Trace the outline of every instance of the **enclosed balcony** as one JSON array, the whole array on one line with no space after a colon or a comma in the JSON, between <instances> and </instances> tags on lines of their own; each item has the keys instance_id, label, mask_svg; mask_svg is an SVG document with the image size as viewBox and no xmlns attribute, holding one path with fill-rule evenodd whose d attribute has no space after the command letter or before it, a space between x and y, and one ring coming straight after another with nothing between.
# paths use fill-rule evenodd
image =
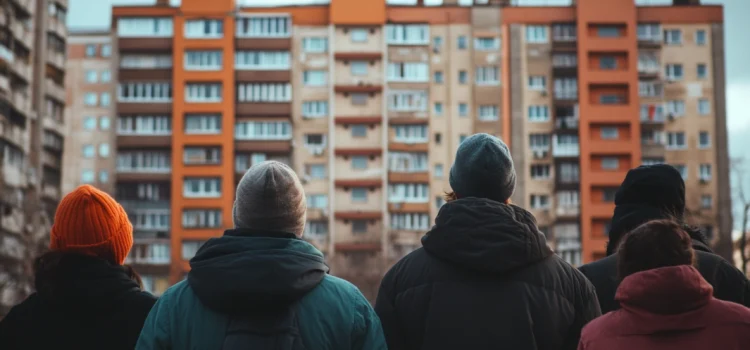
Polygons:
<instances>
[{"instance_id":1,"label":"enclosed balcony","mask_svg":"<svg viewBox=\"0 0 750 350\"><path fill-rule=\"evenodd\" d=\"M579 142L578 135L553 135L552 142L552 153L553 157L578 157L580 152L579 147Z\"/></svg>"}]
</instances>

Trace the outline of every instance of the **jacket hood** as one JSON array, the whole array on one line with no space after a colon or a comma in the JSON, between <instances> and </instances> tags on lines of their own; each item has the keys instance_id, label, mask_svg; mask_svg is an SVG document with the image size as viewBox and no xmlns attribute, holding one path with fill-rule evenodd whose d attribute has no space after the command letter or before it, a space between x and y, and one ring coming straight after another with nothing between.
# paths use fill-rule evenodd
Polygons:
<instances>
[{"instance_id":1,"label":"jacket hood","mask_svg":"<svg viewBox=\"0 0 750 350\"><path fill-rule=\"evenodd\" d=\"M227 230L223 237L208 240L190 261L191 270L188 275L187 281L202 303L216 311L229 314L277 308L295 302L319 284L329 270L324 261L323 254L310 244L290 233L244 229Z\"/></svg>"},{"instance_id":2,"label":"jacket hood","mask_svg":"<svg viewBox=\"0 0 750 350\"><path fill-rule=\"evenodd\" d=\"M462 198L443 205L436 219L436 224L422 239L423 247L428 253L441 259L474 270L493 273L502 273L520 268L542 260L553 254L546 242L544 235L538 230L535 219L529 212L519 207L487 199L475 198Z\"/></svg>"},{"instance_id":3,"label":"jacket hood","mask_svg":"<svg viewBox=\"0 0 750 350\"><path fill-rule=\"evenodd\" d=\"M37 262L35 281L38 296L46 302L59 307L74 309L78 311L86 310L106 311L118 305L122 299L131 293L140 291L139 285L131 279L123 266L112 264L99 258L71 253L54 252L43 255Z\"/></svg>"},{"instance_id":4,"label":"jacket hood","mask_svg":"<svg viewBox=\"0 0 750 350\"><path fill-rule=\"evenodd\" d=\"M707 304L711 299L713 292L713 288L700 274L696 268L686 265L659 268L640 272L624 278L618 289L615 298L620 303L624 309L637 313L645 313L661 315L673 315L693 311ZM670 327L671 325L665 323L662 327Z\"/></svg>"}]
</instances>

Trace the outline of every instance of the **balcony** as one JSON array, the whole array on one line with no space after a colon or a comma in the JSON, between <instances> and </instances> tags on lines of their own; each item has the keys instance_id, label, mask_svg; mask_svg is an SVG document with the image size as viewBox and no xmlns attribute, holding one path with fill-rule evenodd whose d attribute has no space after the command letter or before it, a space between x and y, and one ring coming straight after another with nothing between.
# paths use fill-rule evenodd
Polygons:
<instances>
[{"instance_id":1,"label":"balcony","mask_svg":"<svg viewBox=\"0 0 750 350\"><path fill-rule=\"evenodd\" d=\"M13 34L21 44L30 50L34 50L33 43L33 31L25 26L22 22L16 21L11 25L12 27Z\"/></svg>"},{"instance_id":2,"label":"balcony","mask_svg":"<svg viewBox=\"0 0 750 350\"><path fill-rule=\"evenodd\" d=\"M56 18L52 17L49 21L48 31L53 33L61 38L67 38L68 33L65 24Z\"/></svg>"},{"instance_id":3,"label":"balcony","mask_svg":"<svg viewBox=\"0 0 750 350\"><path fill-rule=\"evenodd\" d=\"M14 91L12 95L12 101L14 106L18 111L27 116L30 116L31 112L31 101L29 97L25 96L22 92L18 91Z\"/></svg>"},{"instance_id":4,"label":"balcony","mask_svg":"<svg viewBox=\"0 0 750 350\"><path fill-rule=\"evenodd\" d=\"M59 171L60 171L62 163L60 157L53 155L48 152L42 152L41 159L42 157L42 162L43 166Z\"/></svg>"},{"instance_id":5,"label":"balcony","mask_svg":"<svg viewBox=\"0 0 750 350\"><path fill-rule=\"evenodd\" d=\"M60 199L60 190L57 186L49 184L43 184L42 189L42 195L46 198L55 201L59 201Z\"/></svg>"},{"instance_id":6,"label":"balcony","mask_svg":"<svg viewBox=\"0 0 750 350\"><path fill-rule=\"evenodd\" d=\"M61 70L65 70L65 54L60 52L57 52L53 50L47 50L47 63Z\"/></svg>"},{"instance_id":7,"label":"balcony","mask_svg":"<svg viewBox=\"0 0 750 350\"><path fill-rule=\"evenodd\" d=\"M66 100L66 93L65 88L61 86L56 83L51 79L46 79L45 83L46 91L47 95L51 96L51 97L64 104Z\"/></svg>"},{"instance_id":8,"label":"balcony","mask_svg":"<svg viewBox=\"0 0 750 350\"><path fill-rule=\"evenodd\" d=\"M20 60L15 60L12 65L14 70L15 74L28 83L30 83L32 79L32 67L30 63Z\"/></svg>"},{"instance_id":9,"label":"balcony","mask_svg":"<svg viewBox=\"0 0 750 350\"><path fill-rule=\"evenodd\" d=\"M21 149L25 149L29 139L29 133L25 132L22 128L11 124L5 123L0 123L0 134L8 142L13 144L17 147Z\"/></svg>"},{"instance_id":10,"label":"balcony","mask_svg":"<svg viewBox=\"0 0 750 350\"><path fill-rule=\"evenodd\" d=\"M42 125L44 129L52 131L58 134L59 135L65 135L65 132L63 124L59 121L49 116L46 116L42 118Z\"/></svg>"},{"instance_id":11,"label":"balcony","mask_svg":"<svg viewBox=\"0 0 750 350\"><path fill-rule=\"evenodd\" d=\"M646 79L659 79L661 76L661 68L658 62L654 63L655 62L643 62L639 60L638 65L638 69L639 77Z\"/></svg>"},{"instance_id":12,"label":"balcony","mask_svg":"<svg viewBox=\"0 0 750 350\"><path fill-rule=\"evenodd\" d=\"M577 132L579 124L579 118L576 116L565 116L561 117L557 117L555 121L555 127L556 131L575 131Z\"/></svg>"},{"instance_id":13,"label":"balcony","mask_svg":"<svg viewBox=\"0 0 750 350\"><path fill-rule=\"evenodd\" d=\"M560 24L552 26L552 36L553 50L560 51L575 51L577 43L577 29L575 24Z\"/></svg>"},{"instance_id":14,"label":"balcony","mask_svg":"<svg viewBox=\"0 0 750 350\"><path fill-rule=\"evenodd\" d=\"M567 103L576 102L578 99L578 89L554 89L554 99L556 103L558 102Z\"/></svg>"},{"instance_id":15,"label":"balcony","mask_svg":"<svg viewBox=\"0 0 750 350\"><path fill-rule=\"evenodd\" d=\"M3 177L4 184L10 187L14 187L19 188L27 186L29 180L25 170L26 170L24 165L12 164L6 159L1 169ZM17 198L6 194L0 201L11 205L15 204L10 202L14 202ZM17 202L19 207L22 200L19 198Z\"/></svg>"},{"instance_id":16,"label":"balcony","mask_svg":"<svg viewBox=\"0 0 750 350\"><path fill-rule=\"evenodd\" d=\"M640 114L640 119L642 124L651 125L663 125L666 120L666 116L662 108L660 108L654 105L649 105L645 111L642 107Z\"/></svg>"},{"instance_id":17,"label":"balcony","mask_svg":"<svg viewBox=\"0 0 750 350\"><path fill-rule=\"evenodd\" d=\"M576 217L581 214L580 213L580 205L558 205L556 209L556 215L559 217Z\"/></svg>"},{"instance_id":18,"label":"balcony","mask_svg":"<svg viewBox=\"0 0 750 350\"><path fill-rule=\"evenodd\" d=\"M660 82L645 82L641 81L639 84L639 97L644 98L649 98L662 99L664 95L664 84Z\"/></svg>"},{"instance_id":19,"label":"balcony","mask_svg":"<svg viewBox=\"0 0 750 350\"><path fill-rule=\"evenodd\" d=\"M12 51L8 48L2 44L0 44L0 60L4 61L6 64L10 64L14 62L14 55Z\"/></svg>"},{"instance_id":20,"label":"balcony","mask_svg":"<svg viewBox=\"0 0 750 350\"><path fill-rule=\"evenodd\" d=\"M18 9L22 10L25 13L23 14L29 16L34 14L35 12L35 0L9 0L12 2L16 4ZM67 4L67 0L64 0L66 4ZM60 1L64 1L62 0L57 0Z\"/></svg>"},{"instance_id":21,"label":"balcony","mask_svg":"<svg viewBox=\"0 0 750 350\"><path fill-rule=\"evenodd\" d=\"M579 143L571 144L559 144L553 141L552 153L553 157L557 157L561 158L568 157L578 157L580 153L579 147ZM553 135L553 139L557 137L557 135Z\"/></svg>"},{"instance_id":22,"label":"balcony","mask_svg":"<svg viewBox=\"0 0 750 350\"><path fill-rule=\"evenodd\" d=\"M660 48L662 45L663 36L662 38L662 32L659 30L658 32L650 33L639 33L637 38L639 46L643 48Z\"/></svg>"}]
</instances>

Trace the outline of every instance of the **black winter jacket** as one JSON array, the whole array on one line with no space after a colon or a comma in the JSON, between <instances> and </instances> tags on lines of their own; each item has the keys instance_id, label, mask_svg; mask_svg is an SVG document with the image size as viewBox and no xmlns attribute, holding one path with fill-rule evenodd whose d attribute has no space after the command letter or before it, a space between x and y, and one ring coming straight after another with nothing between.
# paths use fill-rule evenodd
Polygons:
<instances>
[{"instance_id":1,"label":"black winter jacket","mask_svg":"<svg viewBox=\"0 0 750 350\"><path fill-rule=\"evenodd\" d=\"M61 258L38 271L35 282L37 291L20 304L12 308L8 315L0 321L0 347L4 350L62 349L91 350L134 349L137 340L144 322L156 299L148 293L141 291L138 285L131 280L122 266L115 266L96 258L78 255L66 254Z\"/></svg>"},{"instance_id":2,"label":"black winter jacket","mask_svg":"<svg viewBox=\"0 0 750 350\"><path fill-rule=\"evenodd\" d=\"M736 268L721 257L712 253L707 246L698 240L693 239L693 247L696 253L697 268L701 274L714 288L714 297L718 299L737 303L750 307L750 285L746 277ZM617 253L602 259L582 266L580 270L595 286L601 309L603 314L620 309L620 305L615 299L615 294L620 282L617 271Z\"/></svg>"},{"instance_id":3,"label":"black winter jacket","mask_svg":"<svg viewBox=\"0 0 750 350\"><path fill-rule=\"evenodd\" d=\"M552 253L531 214L518 207L484 199L466 198L448 203L441 208L434 227L422 239L423 246L402 259L386 275L382 281L375 308L381 320L390 350L491 349L576 349L582 327L600 314L594 288L582 274Z\"/></svg>"}]
</instances>

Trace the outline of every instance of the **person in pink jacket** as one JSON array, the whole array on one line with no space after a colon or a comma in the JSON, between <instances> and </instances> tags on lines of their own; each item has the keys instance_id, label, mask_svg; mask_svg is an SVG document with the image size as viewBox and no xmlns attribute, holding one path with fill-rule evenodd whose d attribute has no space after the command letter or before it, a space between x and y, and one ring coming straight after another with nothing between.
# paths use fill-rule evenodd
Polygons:
<instances>
[{"instance_id":1,"label":"person in pink jacket","mask_svg":"<svg viewBox=\"0 0 750 350\"><path fill-rule=\"evenodd\" d=\"M649 350L694 350L714 349L731 350L750 349L750 309L738 304L718 300L713 297L713 288L694 267L695 257L690 237L678 223L666 220L650 221L640 226L627 235L619 247L618 274L622 280L616 292L616 299L623 307L594 320L583 329L578 350L624 350L628 349Z\"/></svg>"}]
</instances>

